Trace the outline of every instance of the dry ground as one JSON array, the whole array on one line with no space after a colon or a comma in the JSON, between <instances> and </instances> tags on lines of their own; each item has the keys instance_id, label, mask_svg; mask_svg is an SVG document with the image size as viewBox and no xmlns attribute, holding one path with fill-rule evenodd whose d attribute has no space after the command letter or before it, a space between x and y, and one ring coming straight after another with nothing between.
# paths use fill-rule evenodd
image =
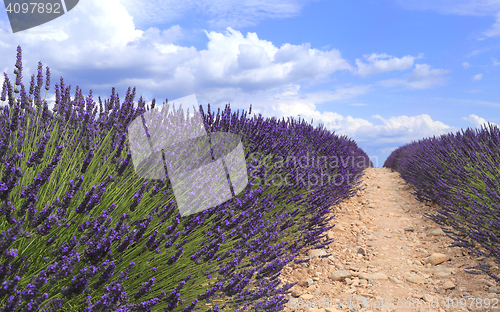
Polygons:
<instances>
[{"instance_id":1,"label":"dry ground","mask_svg":"<svg viewBox=\"0 0 500 312\"><path fill-rule=\"evenodd\" d=\"M333 206L331 215L337 215L329 224L337 224L327 235L336 239L326 249L308 251L309 255L301 254L300 259L311 257L309 264L288 264L280 277L283 282L300 282L292 288L285 311L333 312L338 311L500 311L499 288L494 280L485 274L477 275L466 273L463 268L479 264L492 263L490 259L482 259L459 247L448 247L453 241L442 232L439 225L423 216L425 212L436 212L438 207L417 201L410 188L398 174L387 168L368 168L362 186L367 188L338 206ZM327 258L318 258L324 254L333 254Z\"/></svg>"}]
</instances>

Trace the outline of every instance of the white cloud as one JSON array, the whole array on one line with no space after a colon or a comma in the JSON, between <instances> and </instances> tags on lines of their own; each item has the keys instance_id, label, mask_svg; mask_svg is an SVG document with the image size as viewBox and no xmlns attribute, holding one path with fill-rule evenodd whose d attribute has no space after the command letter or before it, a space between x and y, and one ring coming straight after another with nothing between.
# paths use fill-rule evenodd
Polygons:
<instances>
[{"instance_id":1,"label":"white cloud","mask_svg":"<svg viewBox=\"0 0 500 312\"><path fill-rule=\"evenodd\" d=\"M426 89L434 87L440 85L446 84L446 80L441 76L445 74L450 72L450 70L438 69L430 69L430 65L426 64L416 64L414 69L411 74L407 79L389 79L380 81L376 84L387 87L391 87L401 85L413 89Z\"/></svg>"},{"instance_id":2,"label":"white cloud","mask_svg":"<svg viewBox=\"0 0 500 312\"><path fill-rule=\"evenodd\" d=\"M290 86L287 92L283 92L283 95L277 105L271 102L266 106L270 109L265 110L265 115L284 117L295 117L299 115L307 121L314 119L314 124L323 123L328 130L345 135L359 142L367 142L366 144L375 146L380 144L393 143L404 144L413 140L417 140L435 135L439 135L453 131L458 131L458 128L451 127L441 122L432 120L430 116L425 114L411 117L405 116L399 116L386 119L377 114L371 117L382 121L382 125L376 125L368 120L343 115L329 111L320 112L312 100L315 97L311 94L307 94L302 96L298 95L299 86ZM354 96L353 89L337 90L337 99L344 98L348 98ZM330 94L330 99L334 98L335 94ZM359 95L363 90L357 90ZM256 101L262 102L259 97ZM349 90L352 92L344 92Z\"/></svg>"},{"instance_id":3,"label":"white cloud","mask_svg":"<svg viewBox=\"0 0 500 312\"><path fill-rule=\"evenodd\" d=\"M408 9L423 10L429 10L436 11L443 14L452 14L468 16L481 16L490 15L494 12L500 11L500 2L496 0L423 0L416 1L410 0L396 0L400 5Z\"/></svg>"},{"instance_id":4,"label":"white cloud","mask_svg":"<svg viewBox=\"0 0 500 312\"><path fill-rule=\"evenodd\" d=\"M483 126L487 126L487 120L474 114L472 114L467 117L463 117L461 118L470 122L476 126L478 128L480 128L483 124ZM489 122L492 124L498 126L496 123Z\"/></svg>"},{"instance_id":5,"label":"white cloud","mask_svg":"<svg viewBox=\"0 0 500 312\"><path fill-rule=\"evenodd\" d=\"M483 78L483 74L478 74L474 76L473 75L472 80L477 81L482 79Z\"/></svg>"},{"instance_id":6,"label":"white cloud","mask_svg":"<svg viewBox=\"0 0 500 312\"><path fill-rule=\"evenodd\" d=\"M435 135L437 136L443 134L453 131L454 128L438 121L433 121L431 117L426 114L415 116L397 116L386 119L378 115L371 116L382 121L384 125L378 126L377 125L373 131L377 136L381 138L379 142L383 143L405 141L417 140Z\"/></svg>"},{"instance_id":7,"label":"white cloud","mask_svg":"<svg viewBox=\"0 0 500 312\"><path fill-rule=\"evenodd\" d=\"M172 43L183 37L185 32L177 24L163 31L153 27L143 31L136 29L132 17L118 0L102 1L91 0L80 3L68 14L49 23L39 26L41 31L56 30L55 34L49 33L35 37L24 33L14 34L0 38L0 63L11 64L5 72L12 72L14 68L16 48L19 43L23 50L23 82L29 85L29 76L36 73L36 63L40 60L51 69L52 79L50 94L54 92L54 86L60 75L64 78L66 84L91 86L95 97L108 98L112 87L116 88L122 99L128 86L136 86L138 95L146 93L153 95L160 101L173 93L183 96L196 93L200 103L228 102L259 92L270 96L269 90L276 90L290 84L305 80L320 80L339 70L355 70L341 56L339 50L323 51L311 49L310 44L296 45L287 44L277 47L271 42L258 38L257 33L248 33L246 37L229 27L226 32L204 31L208 39L207 49L198 51L193 47L183 47ZM309 95L319 101L337 99L341 94L331 96L326 92ZM271 11L276 10L270 5L264 5ZM364 86L353 87L362 90ZM72 82L67 76L75 78ZM88 94L88 89L82 91ZM352 92L346 90L338 92Z\"/></svg>"},{"instance_id":8,"label":"white cloud","mask_svg":"<svg viewBox=\"0 0 500 312\"><path fill-rule=\"evenodd\" d=\"M467 62L463 62L462 64L464 68L466 68L470 67L470 64Z\"/></svg>"},{"instance_id":9,"label":"white cloud","mask_svg":"<svg viewBox=\"0 0 500 312\"><path fill-rule=\"evenodd\" d=\"M500 107L500 103L496 102L489 101L471 100L467 99L455 98L447 98L437 97L433 97L432 100L445 100L455 102L463 102L468 103L471 105L477 106L478 105L482 105L496 107Z\"/></svg>"},{"instance_id":10,"label":"white cloud","mask_svg":"<svg viewBox=\"0 0 500 312\"><path fill-rule=\"evenodd\" d=\"M233 28L241 28L255 25L261 20L267 18L284 18L296 16L307 2L319 1L315 0L302 1L300 0L279 0L271 1L249 0L245 1L235 0L220 0L216 1L210 0L151 0L147 1L133 0L121 0L121 2L126 9L133 14L134 21L139 28L144 29L152 25L173 23L183 18L188 13L204 14L209 16L208 24L211 28L220 30L225 29L229 26Z\"/></svg>"},{"instance_id":11,"label":"white cloud","mask_svg":"<svg viewBox=\"0 0 500 312\"><path fill-rule=\"evenodd\" d=\"M287 117L293 117L299 115L304 118L318 120L322 118L322 113L317 110L317 105L321 105L321 103L336 101L353 98L359 95L366 93L371 87L370 85L365 86L341 87L336 88L335 91L319 91L300 94L300 85L296 84L289 84L269 90L256 92L252 97L252 101L248 102L248 97L235 93L233 100L236 104L235 107L246 108L251 102L253 108L257 103L257 107L262 114L266 116ZM221 93L218 90L208 95L212 98L217 98L223 96L227 90Z\"/></svg>"},{"instance_id":12,"label":"white cloud","mask_svg":"<svg viewBox=\"0 0 500 312\"><path fill-rule=\"evenodd\" d=\"M489 37L493 37L500 36L500 12L498 12L496 16L496 21L489 30L483 33L485 36Z\"/></svg>"},{"instance_id":13,"label":"white cloud","mask_svg":"<svg viewBox=\"0 0 500 312\"><path fill-rule=\"evenodd\" d=\"M493 62L493 66L495 66L500 65L500 61L499 63L495 58L491 57L491 58Z\"/></svg>"},{"instance_id":14,"label":"white cloud","mask_svg":"<svg viewBox=\"0 0 500 312\"><path fill-rule=\"evenodd\" d=\"M370 55L364 55L363 57L369 61L369 64L362 63L360 59L356 59L356 65L358 66L358 70L355 71L354 74L364 77L372 74L392 71L397 70L404 70L412 67L415 59L423 58L423 53L421 53L416 57L408 55L401 58L392 57L384 53L382 54L376 54L374 53ZM389 58L389 60L381 60L384 58Z\"/></svg>"},{"instance_id":15,"label":"white cloud","mask_svg":"<svg viewBox=\"0 0 500 312\"><path fill-rule=\"evenodd\" d=\"M355 106L365 106L368 104L362 103L352 103L348 105Z\"/></svg>"},{"instance_id":16,"label":"white cloud","mask_svg":"<svg viewBox=\"0 0 500 312\"><path fill-rule=\"evenodd\" d=\"M496 21L489 30L482 33L488 37L493 37L500 36L500 1L496 0L421 0L417 1L411 0L396 0L403 7L407 9L422 10L429 10L438 12L447 15L478 16L496 16ZM477 38L477 40L483 40L487 38Z\"/></svg>"}]
</instances>

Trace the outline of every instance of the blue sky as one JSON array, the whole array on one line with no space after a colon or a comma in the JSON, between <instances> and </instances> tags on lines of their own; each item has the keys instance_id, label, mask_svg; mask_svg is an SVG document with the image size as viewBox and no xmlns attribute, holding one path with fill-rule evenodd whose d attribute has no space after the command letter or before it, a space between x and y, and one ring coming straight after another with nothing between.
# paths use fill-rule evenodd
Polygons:
<instances>
[{"instance_id":1,"label":"blue sky","mask_svg":"<svg viewBox=\"0 0 500 312\"><path fill-rule=\"evenodd\" d=\"M478 128L486 121L500 125L500 0L461 1L425 0L372 0L356 1L322 0L283 1L177 0L81 0L75 8L61 17L40 26L13 34L5 10L0 11L0 69L13 80L17 46L21 45L23 52L23 83L29 86L31 74L36 74L38 60L51 69L51 86L46 99L51 107L56 96L54 86L62 75L66 84L72 84L72 98L77 84L86 96L92 88L94 99L108 99L114 86L123 102L128 87L137 87L136 104L141 94L148 104L155 97L158 104L194 94L199 104L223 107L230 102L233 109L248 109L251 103L253 111L268 117L299 116L325 124L328 130L353 138L368 154L376 167L381 167L392 150L413 141L470 128Z\"/></svg>"}]
</instances>

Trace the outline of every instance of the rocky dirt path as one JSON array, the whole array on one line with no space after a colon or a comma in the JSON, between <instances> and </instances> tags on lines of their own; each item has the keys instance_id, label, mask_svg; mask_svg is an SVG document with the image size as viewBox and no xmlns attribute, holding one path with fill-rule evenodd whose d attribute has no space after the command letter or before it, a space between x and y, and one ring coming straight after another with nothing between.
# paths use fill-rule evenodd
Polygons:
<instances>
[{"instance_id":1,"label":"rocky dirt path","mask_svg":"<svg viewBox=\"0 0 500 312\"><path fill-rule=\"evenodd\" d=\"M362 186L367 189L337 206L331 208L336 216L329 225L337 224L327 235L334 238L334 242L324 249L309 251L308 255L302 255L299 259L312 258L308 264L289 264L283 271L280 277L283 282L300 282L293 287L284 311L302 311L315 312L352 311L500 311L499 289L492 278L484 274L475 275L464 272L465 267L481 264L493 264L490 260L480 258L459 247L448 247L453 241L443 233L439 225L423 216L425 212L437 212L437 206L418 202L410 192L412 190L397 173L387 168L368 168ZM333 254L326 259L318 255Z\"/></svg>"}]
</instances>

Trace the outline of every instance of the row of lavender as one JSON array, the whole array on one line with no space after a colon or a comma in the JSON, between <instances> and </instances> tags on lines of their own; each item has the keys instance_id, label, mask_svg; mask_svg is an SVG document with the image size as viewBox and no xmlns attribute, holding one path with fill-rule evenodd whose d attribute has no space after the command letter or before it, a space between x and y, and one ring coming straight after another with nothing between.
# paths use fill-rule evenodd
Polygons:
<instances>
[{"instance_id":1,"label":"row of lavender","mask_svg":"<svg viewBox=\"0 0 500 312\"><path fill-rule=\"evenodd\" d=\"M453 246L465 247L479 255L492 258L500 266L500 129L496 126L489 124L483 128L474 130L470 129L460 132L422 140L400 147L390 154L383 166L399 172L403 179L414 186L418 201L432 201L440 205L440 209L437 214L427 214L426 216L444 227L444 231L455 240ZM467 268L471 274L484 272L500 282L500 277L494 273L496 267L488 265Z\"/></svg>"},{"instance_id":2,"label":"row of lavender","mask_svg":"<svg viewBox=\"0 0 500 312\"><path fill-rule=\"evenodd\" d=\"M96 106L91 93L85 99L77 86L73 101L62 77L56 87L56 103L52 111L41 95L43 84L42 64L38 63L38 77L32 76L28 95L22 82L21 48L18 47L15 88L6 74L0 100L9 102L0 108L0 284L0 311L205 311L278 311L284 307L291 283L278 289L280 270L296 257L302 248L320 248L332 241L325 239L329 208L356 193L365 167L373 166L366 154L352 141L300 120L280 120L231 111L229 105L221 112L200 109L207 132L229 131L241 135L248 169L249 184L237 197L218 206L189 216L180 216L168 177L162 180L141 179L134 171L127 134L129 123L155 106L154 98L150 107L141 98L134 108L135 89L129 89L122 105L113 87L111 98ZM47 66L45 90L50 90L50 73ZM180 118L184 118L183 110L173 110Z\"/></svg>"}]
</instances>

